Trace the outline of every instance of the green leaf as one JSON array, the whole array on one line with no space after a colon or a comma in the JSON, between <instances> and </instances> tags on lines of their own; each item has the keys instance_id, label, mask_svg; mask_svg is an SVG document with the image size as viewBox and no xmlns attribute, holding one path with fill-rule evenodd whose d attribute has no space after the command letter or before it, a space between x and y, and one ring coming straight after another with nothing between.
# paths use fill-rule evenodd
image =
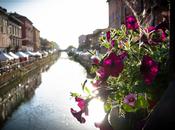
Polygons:
<instances>
[{"instance_id":1,"label":"green leaf","mask_svg":"<svg viewBox=\"0 0 175 130\"><path fill-rule=\"evenodd\" d=\"M80 97L81 95L80 94L71 92L72 93L70 93L72 97Z\"/></svg>"},{"instance_id":2,"label":"green leaf","mask_svg":"<svg viewBox=\"0 0 175 130\"><path fill-rule=\"evenodd\" d=\"M88 87L84 86L84 92L89 95L91 95L91 92Z\"/></svg>"},{"instance_id":3,"label":"green leaf","mask_svg":"<svg viewBox=\"0 0 175 130\"><path fill-rule=\"evenodd\" d=\"M125 111L128 112L136 112L137 110L137 108L135 107L130 106L126 104L122 104L124 105L122 106Z\"/></svg>"},{"instance_id":4,"label":"green leaf","mask_svg":"<svg viewBox=\"0 0 175 130\"><path fill-rule=\"evenodd\" d=\"M148 102L143 95L138 95L138 100L137 98L136 106L140 108L147 108L149 104L148 103Z\"/></svg>"},{"instance_id":5,"label":"green leaf","mask_svg":"<svg viewBox=\"0 0 175 130\"><path fill-rule=\"evenodd\" d=\"M106 48L110 48L110 44L108 42L106 43L102 43L101 46L104 46Z\"/></svg>"},{"instance_id":6,"label":"green leaf","mask_svg":"<svg viewBox=\"0 0 175 130\"><path fill-rule=\"evenodd\" d=\"M109 112L112 108L112 104L108 103L106 103L105 102L104 107L105 112Z\"/></svg>"}]
</instances>

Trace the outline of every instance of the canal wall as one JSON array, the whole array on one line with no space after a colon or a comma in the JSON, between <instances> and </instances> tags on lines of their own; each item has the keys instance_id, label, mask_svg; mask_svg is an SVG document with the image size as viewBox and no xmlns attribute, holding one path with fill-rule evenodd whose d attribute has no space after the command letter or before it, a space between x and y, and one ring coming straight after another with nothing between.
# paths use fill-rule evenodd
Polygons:
<instances>
[{"instance_id":1,"label":"canal wall","mask_svg":"<svg viewBox=\"0 0 175 130\"><path fill-rule=\"evenodd\" d=\"M57 54L51 54L53 55L48 55L48 56L42 59L37 60L31 63L26 65L26 66L8 73L4 77L0 77L1 84L0 89L0 129L2 126L3 122L7 120L15 109L24 101L32 97L34 93L36 88L41 84L41 73L48 70L53 63L58 59L59 55Z\"/></svg>"}]
</instances>

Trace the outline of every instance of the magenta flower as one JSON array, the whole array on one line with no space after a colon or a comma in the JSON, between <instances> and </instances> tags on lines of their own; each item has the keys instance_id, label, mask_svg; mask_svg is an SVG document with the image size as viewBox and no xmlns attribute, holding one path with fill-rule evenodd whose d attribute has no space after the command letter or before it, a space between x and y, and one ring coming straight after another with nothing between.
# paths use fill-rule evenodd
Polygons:
<instances>
[{"instance_id":1,"label":"magenta flower","mask_svg":"<svg viewBox=\"0 0 175 130\"><path fill-rule=\"evenodd\" d=\"M111 43L111 47L114 47L115 45L115 40L112 40Z\"/></svg>"},{"instance_id":2,"label":"magenta flower","mask_svg":"<svg viewBox=\"0 0 175 130\"><path fill-rule=\"evenodd\" d=\"M85 121L86 121L84 117L82 117L82 114L85 113L85 115L88 115L88 110L87 105L88 101L83 99L79 97L75 97L75 101L79 103L77 105L79 106L80 110L81 111L77 111L72 108L70 109L73 116L81 123L85 123Z\"/></svg>"},{"instance_id":3,"label":"magenta flower","mask_svg":"<svg viewBox=\"0 0 175 130\"><path fill-rule=\"evenodd\" d=\"M166 36L165 32L161 29L157 29L159 30L156 30L151 33L150 32L148 43L149 41L149 44L153 45L157 45L158 43L163 42L166 40Z\"/></svg>"},{"instance_id":4,"label":"magenta flower","mask_svg":"<svg viewBox=\"0 0 175 130\"><path fill-rule=\"evenodd\" d=\"M101 80L106 80L109 76L110 75L108 71L106 71L104 67L100 67L98 71L97 70L96 74L100 79Z\"/></svg>"},{"instance_id":5,"label":"magenta flower","mask_svg":"<svg viewBox=\"0 0 175 130\"><path fill-rule=\"evenodd\" d=\"M144 81L147 85L151 85L151 84L158 73L158 69L159 71L157 63L150 57L146 55L143 57L142 63L140 69L142 76L143 74Z\"/></svg>"},{"instance_id":6,"label":"magenta flower","mask_svg":"<svg viewBox=\"0 0 175 130\"><path fill-rule=\"evenodd\" d=\"M124 101L123 102L128 105L134 107L136 102L137 98L136 94L133 94L132 93L128 94L128 95L124 97Z\"/></svg>"},{"instance_id":7,"label":"magenta flower","mask_svg":"<svg viewBox=\"0 0 175 130\"><path fill-rule=\"evenodd\" d=\"M73 116L81 123L85 123L86 121L84 117L82 117L83 111L81 110L78 112L72 108L70 109Z\"/></svg>"},{"instance_id":8,"label":"magenta flower","mask_svg":"<svg viewBox=\"0 0 175 130\"><path fill-rule=\"evenodd\" d=\"M165 32L161 29L157 29L156 27L152 26L151 26L146 29L144 30L149 34L147 39L143 39L143 42L150 45L158 45L160 43L165 41L166 40L166 36Z\"/></svg>"},{"instance_id":9,"label":"magenta flower","mask_svg":"<svg viewBox=\"0 0 175 130\"><path fill-rule=\"evenodd\" d=\"M123 60L125 60L127 58L128 54L126 51L124 51L118 56Z\"/></svg>"},{"instance_id":10,"label":"magenta flower","mask_svg":"<svg viewBox=\"0 0 175 130\"><path fill-rule=\"evenodd\" d=\"M155 31L156 28L153 26L149 26L146 30L147 33L150 33L151 31Z\"/></svg>"},{"instance_id":11,"label":"magenta flower","mask_svg":"<svg viewBox=\"0 0 175 130\"><path fill-rule=\"evenodd\" d=\"M110 31L109 31L107 32L106 33L107 40L109 43L111 36L110 35Z\"/></svg>"},{"instance_id":12,"label":"magenta flower","mask_svg":"<svg viewBox=\"0 0 175 130\"><path fill-rule=\"evenodd\" d=\"M124 66L123 64L123 60L120 56L122 55L117 56L113 51L112 53L110 53L108 57L103 60L103 64L102 65L104 69L105 74L108 75L114 76L117 77L122 71Z\"/></svg>"},{"instance_id":13,"label":"magenta flower","mask_svg":"<svg viewBox=\"0 0 175 130\"><path fill-rule=\"evenodd\" d=\"M77 104L81 110L84 110L85 109L86 101L84 99L77 97L75 97L75 101L79 103Z\"/></svg>"},{"instance_id":14,"label":"magenta flower","mask_svg":"<svg viewBox=\"0 0 175 130\"><path fill-rule=\"evenodd\" d=\"M125 22L127 29L135 30L138 29L139 26L138 25L136 18L133 16L127 16L126 18L126 22Z\"/></svg>"}]
</instances>

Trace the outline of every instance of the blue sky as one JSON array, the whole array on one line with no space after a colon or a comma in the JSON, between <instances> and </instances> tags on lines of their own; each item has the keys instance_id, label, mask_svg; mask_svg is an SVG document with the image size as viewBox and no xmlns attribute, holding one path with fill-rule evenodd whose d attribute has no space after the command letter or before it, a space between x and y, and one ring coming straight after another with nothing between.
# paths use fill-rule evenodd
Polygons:
<instances>
[{"instance_id":1,"label":"blue sky","mask_svg":"<svg viewBox=\"0 0 175 130\"><path fill-rule=\"evenodd\" d=\"M0 5L8 10L8 12L16 12L27 17L33 22L34 26L40 30L40 33L41 37L47 38L49 40L57 42L60 46L61 48L65 48L69 45L79 46L78 45L78 36L82 35L83 34L87 34L92 33L95 29L104 28L108 27L108 3L104 0L0 0Z\"/></svg>"}]
</instances>

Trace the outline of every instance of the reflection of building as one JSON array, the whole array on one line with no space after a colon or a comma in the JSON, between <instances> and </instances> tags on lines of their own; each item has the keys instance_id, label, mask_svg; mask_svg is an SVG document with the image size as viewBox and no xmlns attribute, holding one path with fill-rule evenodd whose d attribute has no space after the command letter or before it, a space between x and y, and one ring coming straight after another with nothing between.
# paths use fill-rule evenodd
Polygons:
<instances>
[{"instance_id":1,"label":"reflection of building","mask_svg":"<svg viewBox=\"0 0 175 130\"><path fill-rule=\"evenodd\" d=\"M84 35L79 36L79 45L78 50L85 51L93 49L99 50L100 52L104 52L104 48L102 47L100 47L99 42L98 40L102 32L106 30L107 29L96 29L92 34Z\"/></svg>"},{"instance_id":2,"label":"reflection of building","mask_svg":"<svg viewBox=\"0 0 175 130\"><path fill-rule=\"evenodd\" d=\"M8 15L6 9L0 7L0 50L5 50L8 46L9 48L10 41L8 31Z\"/></svg>"},{"instance_id":3,"label":"reflection of building","mask_svg":"<svg viewBox=\"0 0 175 130\"><path fill-rule=\"evenodd\" d=\"M139 14L143 11L144 7L145 6L148 10L148 12L151 11L151 7L152 9L152 11L150 17L149 15L149 20L153 21L149 24L155 25L153 24L157 24L161 22L163 18L162 15L163 12L166 12L168 5L167 0L145 0L147 1L140 0L136 0L133 4L132 2L134 1L130 0L126 0L128 1L132 4L131 5L136 12L138 14ZM131 15L132 15L132 11L130 9L124 2L124 0L107 0L109 8L109 27L115 28L119 28L121 24L123 24L126 17L126 16Z\"/></svg>"},{"instance_id":4,"label":"reflection of building","mask_svg":"<svg viewBox=\"0 0 175 130\"><path fill-rule=\"evenodd\" d=\"M11 15L12 15L19 19L23 22L22 29L22 50L28 50L33 51L33 23L26 17L16 13L12 13Z\"/></svg>"},{"instance_id":5,"label":"reflection of building","mask_svg":"<svg viewBox=\"0 0 175 130\"><path fill-rule=\"evenodd\" d=\"M20 50L22 46L22 39L21 41L22 35L22 27L21 27L23 23L18 19L10 14L9 14L8 29L10 37L10 51L15 51L13 52Z\"/></svg>"},{"instance_id":6,"label":"reflection of building","mask_svg":"<svg viewBox=\"0 0 175 130\"><path fill-rule=\"evenodd\" d=\"M33 27L33 44L34 46L33 47L34 51L39 51L40 49L41 44L40 43L40 31L35 27Z\"/></svg>"}]
</instances>

